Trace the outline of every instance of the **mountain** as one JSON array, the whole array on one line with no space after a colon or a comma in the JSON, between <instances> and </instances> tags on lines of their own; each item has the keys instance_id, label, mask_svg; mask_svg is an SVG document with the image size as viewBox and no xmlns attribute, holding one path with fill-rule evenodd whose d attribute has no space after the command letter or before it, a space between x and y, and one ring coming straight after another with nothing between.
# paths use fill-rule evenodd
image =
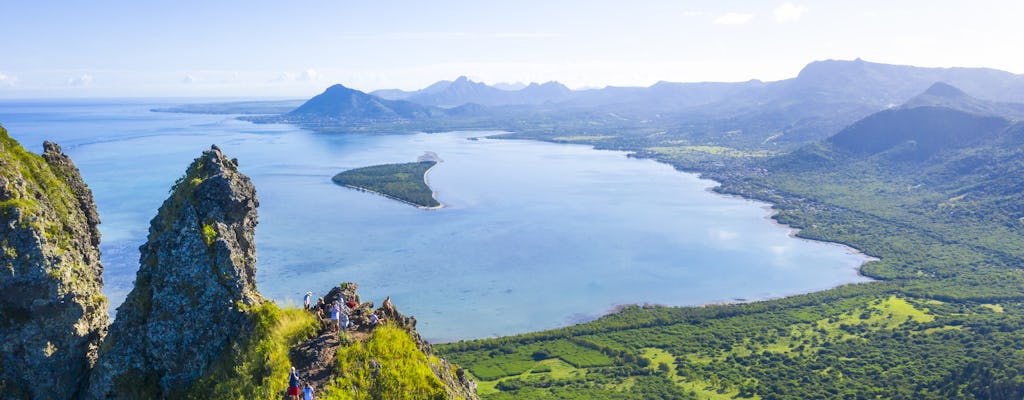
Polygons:
<instances>
[{"instance_id":1,"label":"mountain","mask_svg":"<svg viewBox=\"0 0 1024 400\"><path fill-rule=\"evenodd\" d=\"M408 119L426 118L433 114L433 110L415 103L399 100L387 100L352 89L336 83L321 94L310 99L297 108L281 116L282 119L289 121L333 121L338 123L376 121L390 121Z\"/></svg>"},{"instance_id":2,"label":"mountain","mask_svg":"<svg viewBox=\"0 0 1024 400\"><path fill-rule=\"evenodd\" d=\"M972 97L954 86L939 82L900 106L884 110L863 118L825 140L823 145L812 145L796 154L806 156L812 154L823 155L822 151L861 158L883 154L890 161L921 161L936 154L983 144L988 139L1011 125L1011 117L1018 112L1015 104L990 102Z\"/></svg>"},{"instance_id":3,"label":"mountain","mask_svg":"<svg viewBox=\"0 0 1024 400\"><path fill-rule=\"evenodd\" d=\"M420 90L410 92L392 89L374 91L370 94L389 99L401 99L427 106L435 106L447 108L455 107L470 103L486 106L494 106L536 104L540 104L563 101L568 99L572 91L560 83L554 82L516 86L504 86L500 88L471 80L463 75L452 81L442 80Z\"/></svg>"},{"instance_id":4,"label":"mountain","mask_svg":"<svg viewBox=\"0 0 1024 400\"><path fill-rule=\"evenodd\" d=\"M429 90L440 86L443 82L438 82L424 90L408 97L407 100L420 104L444 107L454 107L469 103L474 103L487 106L503 104L507 92L489 86L480 82L475 82L464 76L460 76L441 90Z\"/></svg>"},{"instance_id":5,"label":"mountain","mask_svg":"<svg viewBox=\"0 0 1024 400\"><path fill-rule=\"evenodd\" d=\"M1000 116L1015 119L1024 119L1024 104L1018 103L999 102L982 100L974 97L957 88L942 82L935 82L928 90L904 103L901 107L906 108L929 106L954 109L979 115Z\"/></svg>"},{"instance_id":6,"label":"mountain","mask_svg":"<svg viewBox=\"0 0 1024 400\"><path fill-rule=\"evenodd\" d=\"M430 94L440 92L444 90L453 83L451 81L443 80L434 83L427 87L426 88L414 91L406 91L398 89L385 89L373 91L369 94L388 100L403 100L418 94Z\"/></svg>"},{"instance_id":7,"label":"mountain","mask_svg":"<svg viewBox=\"0 0 1024 400\"><path fill-rule=\"evenodd\" d=\"M27 152L0 127L0 249L0 262L5 268L0 281L0 338L3 350L0 356L0 391L3 398L24 398L71 399L79 395L84 388L88 371L94 364L108 325L107 300L102 293L99 219L90 189L83 181L78 169L55 143L45 142L42 156Z\"/></svg>"}]
</instances>

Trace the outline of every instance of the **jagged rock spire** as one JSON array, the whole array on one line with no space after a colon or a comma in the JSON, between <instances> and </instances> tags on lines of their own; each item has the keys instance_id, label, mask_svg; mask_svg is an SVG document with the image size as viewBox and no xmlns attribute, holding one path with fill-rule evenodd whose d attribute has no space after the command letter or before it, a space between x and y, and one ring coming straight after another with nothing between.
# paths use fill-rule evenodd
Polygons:
<instances>
[{"instance_id":1,"label":"jagged rock spire","mask_svg":"<svg viewBox=\"0 0 1024 400\"><path fill-rule=\"evenodd\" d=\"M227 159L215 145L194 161L179 180L151 223L148 240L140 249L140 266L133 289L121 306L90 381L88 398L179 398L187 388L206 372L223 351L252 332L252 322L245 310L264 301L255 288L256 255L254 237L258 202L252 181L237 170L237 161Z\"/></svg>"}]
</instances>

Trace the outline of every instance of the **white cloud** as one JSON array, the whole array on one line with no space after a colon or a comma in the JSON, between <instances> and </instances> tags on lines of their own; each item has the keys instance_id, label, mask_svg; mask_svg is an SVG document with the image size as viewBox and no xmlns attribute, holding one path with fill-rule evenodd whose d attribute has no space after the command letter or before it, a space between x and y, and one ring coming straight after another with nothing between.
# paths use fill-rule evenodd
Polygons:
<instances>
[{"instance_id":1,"label":"white cloud","mask_svg":"<svg viewBox=\"0 0 1024 400\"><path fill-rule=\"evenodd\" d=\"M17 77L4 74L4 73L0 72L0 86L12 86L18 81Z\"/></svg>"},{"instance_id":2,"label":"white cloud","mask_svg":"<svg viewBox=\"0 0 1024 400\"><path fill-rule=\"evenodd\" d=\"M305 81L315 81L319 79L321 75L317 70L313 69L307 69L298 76L298 80Z\"/></svg>"},{"instance_id":3,"label":"white cloud","mask_svg":"<svg viewBox=\"0 0 1024 400\"><path fill-rule=\"evenodd\" d=\"M725 25L743 25L748 23L754 18L754 14L744 13L729 12L720 16L714 20L714 24Z\"/></svg>"},{"instance_id":4,"label":"white cloud","mask_svg":"<svg viewBox=\"0 0 1024 400\"><path fill-rule=\"evenodd\" d=\"M685 17L699 17L708 15L708 13L707 12L699 11L686 11L681 14Z\"/></svg>"},{"instance_id":5,"label":"white cloud","mask_svg":"<svg viewBox=\"0 0 1024 400\"><path fill-rule=\"evenodd\" d=\"M83 74L77 77L68 78L67 83L70 86L74 86L78 87L87 86L93 81L93 77L88 74Z\"/></svg>"},{"instance_id":6,"label":"white cloud","mask_svg":"<svg viewBox=\"0 0 1024 400\"><path fill-rule=\"evenodd\" d=\"M290 72L281 72L274 81L279 82L314 82L320 80L323 75L317 70L310 68L298 73Z\"/></svg>"},{"instance_id":7,"label":"white cloud","mask_svg":"<svg viewBox=\"0 0 1024 400\"><path fill-rule=\"evenodd\" d=\"M783 23L789 23L798 22L809 10L803 6L797 6L790 2L787 2L773 10L773 14L776 22Z\"/></svg>"},{"instance_id":8,"label":"white cloud","mask_svg":"<svg viewBox=\"0 0 1024 400\"><path fill-rule=\"evenodd\" d=\"M188 74L183 78L182 83L187 84L191 84L196 82L196 78L192 75L190 74Z\"/></svg>"}]
</instances>

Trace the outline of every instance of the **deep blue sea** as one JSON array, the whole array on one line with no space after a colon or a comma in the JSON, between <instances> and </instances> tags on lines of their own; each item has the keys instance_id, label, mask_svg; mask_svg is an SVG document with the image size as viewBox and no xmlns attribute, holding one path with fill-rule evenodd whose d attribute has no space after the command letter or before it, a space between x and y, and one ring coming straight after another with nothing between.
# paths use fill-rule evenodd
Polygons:
<instances>
[{"instance_id":1,"label":"deep blue sea","mask_svg":"<svg viewBox=\"0 0 1024 400\"><path fill-rule=\"evenodd\" d=\"M511 334L563 326L601 316L619 304L642 303L685 305L771 298L864 281L856 269L866 258L843 246L795 239L788 228L773 224L766 204L710 193L715 183L652 161L627 158L624 152L594 150L586 146L494 139L468 140L495 132L380 134L323 134L288 125L255 125L230 116L159 113L148 110L182 101L75 100L71 101L0 101L0 123L27 148L39 153L43 139L58 142L77 164L95 196L102 222L105 292L116 307L130 289L138 264L138 248L145 240L150 219L190 162L213 143L240 162L240 170L252 178L261 202L257 232L259 289L265 296L283 303L298 303L307 289L321 295L341 281L358 281L363 298L379 303L389 294L400 311L416 316L423 336L443 341ZM337 186L329 178L343 170L376 164L414 161L427 150L444 159L428 177L445 209L423 210L386 198Z\"/></svg>"}]
</instances>

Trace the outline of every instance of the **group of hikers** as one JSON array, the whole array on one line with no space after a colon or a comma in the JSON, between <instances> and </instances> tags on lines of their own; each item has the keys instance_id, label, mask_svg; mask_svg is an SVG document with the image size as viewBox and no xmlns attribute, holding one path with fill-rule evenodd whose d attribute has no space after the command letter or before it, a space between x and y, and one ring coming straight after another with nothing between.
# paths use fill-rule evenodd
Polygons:
<instances>
[{"instance_id":1,"label":"group of hikers","mask_svg":"<svg viewBox=\"0 0 1024 400\"><path fill-rule=\"evenodd\" d=\"M305 310L312 312L325 328L333 332L339 332L343 335L351 328L356 326L354 317L363 315L365 311L352 299L346 299L344 293L340 294L338 299L328 304L323 297L319 298L315 304L312 303L313 293L308 291L303 298L303 305ZM313 387L307 383L303 388L297 370L293 366L289 375L289 385L287 391L287 395L290 400L313 400ZM369 313L369 328L375 327L383 321L379 311ZM384 301L385 308L390 307L390 297Z\"/></svg>"},{"instance_id":2,"label":"group of hikers","mask_svg":"<svg viewBox=\"0 0 1024 400\"><path fill-rule=\"evenodd\" d=\"M340 295L338 300L333 301L329 305L322 296L318 299L316 304L312 304L312 292L307 292L303 299L304 307L307 311L313 312L321 323L326 325L332 332L345 332L350 328L355 326L353 317L361 315L365 313L353 299L345 299L344 294ZM369 313L369 324L371 328L375 327L381 322L382 318L379 311Z\"/></svg>"},{"instance_id":3,"label":"group of hikers","mask_svg":"<svg viewBox=\"0 0 1024 400\"><path fill-rule=\"evenodd\" d=\"M289 386L286 392L290 400L299 400L301 395L302 400L313 400L313 390L312 386L308 384L300 390L300 379L296 370L293 366L289 375Z\"/></svg>"}]
</instances>

